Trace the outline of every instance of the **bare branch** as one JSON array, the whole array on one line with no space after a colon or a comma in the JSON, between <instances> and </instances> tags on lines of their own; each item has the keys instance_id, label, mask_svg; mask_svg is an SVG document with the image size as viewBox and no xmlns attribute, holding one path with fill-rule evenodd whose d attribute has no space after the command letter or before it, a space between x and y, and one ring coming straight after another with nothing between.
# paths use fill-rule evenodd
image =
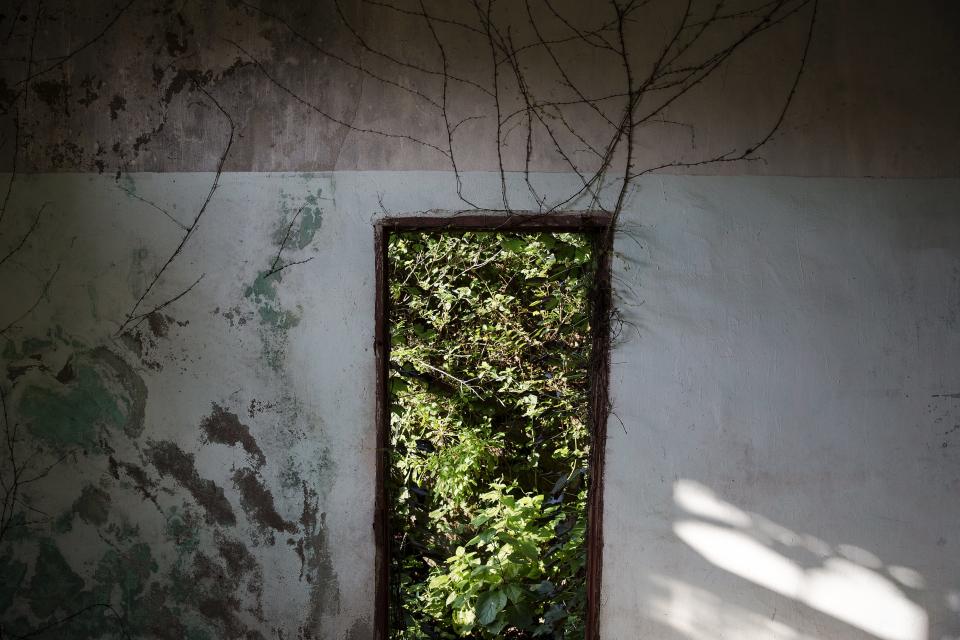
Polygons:
<instances>
[{"instance_id":1,"label":"bare branch","mask_svg":"<svg viewBox=\"0 0 960 640\"><path fill-rule=\"evenodd\" d=\"M103 38L106 34L119 20L123 15L137 0L131 0L121 7L95 36L78 47L57 58L54 63L35 72L28 70L26 77L15 83L15 86L24 86L32 80L45 74L61 66L78 54L85 50Z\"/></svg>"},{"instance_id":2,"label":"bare branch","mask_svg":"<svg viewBox=\"0 0 960 640\"><path fill-rule=\"evenodd\" d=\"M245 0L238 0L240 4L267 17L279 22L301 41L323 55L338 61L348 67L358 71L373 79L411 94L421 99L436 108L440 109L440 104L423 92L413 87L404 85L387 77L377 74L364 66L361 62L355 63L332 51L319 45L312 39L303 34L287 21L281 17Z\"/></svg>"},{"instance_id":3,"label":"bare branch","mask_svg":"<svg viewBox=\"0 0 960 640\"><path fill-rule=\"evenodd\" d=\"M370 45L362 35L357 31L346 17L338 0L334 0L334 4L341 21L361 47L372 54L399 66L433 76L443 76L443 73L404 61L381 50ZM475 81L450 74L449 79L474 88L486 94L491 95L490 91Z\"/></svg>"},{"instance_id":4,"label":"bare branch","mask_svg":"<svg viewBox=\"0 0 960 640\"><path fill-rule=\"evenodd\" d=\"M286 232L275 257L271 264L270 269L263 276L264 279L282 271L289 267L306 263L314 259L312 256L302 260L292 261L280 264L281 255L289 240L293 226L305 207L307 206L303 204L295 213L287 227Z\"/></svg>"},{"instance_id":5,"label":"bare branch","mask_svg":"<svg viewBox=\"0 0 960 640\"><path fill-rule=\"evenodd\" d=\"M165 209L155 203L140 196L131 190L124 187L117 182L117 187L131 197L144 203L156 210L160 212L176 225L185 231L189 231L189 227L185 225L175 218Z\"/></svg>"},{"instance_id":6,"label":"bare branch","mask_svg":"<svg viewBox=\"0 0 960 640\"><path fill-rule=\"evenodd\" d=\"M0 330L0 336L4 335L12 328L36 309L40 302L45 298L50 287L61 266L58 262L52 274L44 284L40 293L32 305L20 315Z\"/></svg>"},{"instance_id":7,"label":"bare branch","mask_svg":"<svg viewBox=\"0 0 960 640\"><path fill-rule=\"evenodd\" d=\"M20 141L20 125L19 112L16 111L13 118L14 128L14 133L12 159L11 173L3 199L0 205L0 223L2 221L7 209L9 201L17 174L17 164L19 152Z\"/></svg>"},{"instance_id":8,"label":"bare branch","mask_svg":"<svg viewBox=\"0 0 960 640\"><path fill-rule=\"evenodd\" d=\"M305 259L287 262L277 267L273 267L262 277L266 278L274 275L281 272L286 269L290 267L306 263L311 261L315 258L311 256Z\"/></svg>"},{"instance_id":9,"label":"bare branch","mask_svg":"<svg viewBox=\"0 0 960 640\"><path fill-rule=\"evenodd\" d=\"M232 117L213 96L194 79L194 86L210 100L227 120L229 125L229 136L223 152L219 160L214 178L210 188L195 217L178 245L156 273L126 316L126 318L115 334L120 335L134 322L138 323L144 318L144 314L137 315L137 310L145 298L153 289L166 270L180 254L189 239L192 235L206 210L219 184L225 162L233 144L236 126ZM185 294L192 286L160 307L165 306Z\"/></svg>"},{"instance_id":10,"label":"bare branch","mask_svg":"<svg viewBox=\"0 0 960 640\"><path fill-rule=\"evenodd\" d=\"M299 103L330 121L356 132L378 135L383 137L410 141L437 151L446 157L450 157L445 150L433 144L409 135L392 133L374 129L356 127L352 124L327 112L298 94L282 83L271 74L267 70L261 62L245 49L233 40L224 39L246 56L272 84Z\"/></svg>"},{"instance_id":11,"label":"bare branch","mask_svg":"<svg viewBox=\"0 0 960 640\"><path fill-rule=\"evenodd\" d=\"M49 202L44 202L39 208L31 225L21 239L19 243L0 259L0 267L9 259L19 252L38 226L43 211Z\"/></svg>"},{"instance_id":12,"label":"bare branch","mask_svg":"<svg viewBox=\"0 0 960 640\"><path fill-rule=\"evenodd\" d=\"M123 636L127 640L132 640L130 636L123 618L111 604L107 603L95 603L84 607L70 614L31 631L25 634L19 635L10 634L11 637L17 640L35 637L68 623L88 612L98 609L106 609L111 612L118 625Z\"/></svg>"},{"instance_id":13,"label":"bare branch","mask_svg":"<svg viewBox=\"0 0 960 640\"><path fill-rule=\"evenodd\" d=\"M126 326L128 329L137 327L149 316L164 309L177 301L186 295L207 275L203 273L195 281L178 294L173 297L154 307L150 310L137 315L130 319Z\"/></svg>"}]
</instances>

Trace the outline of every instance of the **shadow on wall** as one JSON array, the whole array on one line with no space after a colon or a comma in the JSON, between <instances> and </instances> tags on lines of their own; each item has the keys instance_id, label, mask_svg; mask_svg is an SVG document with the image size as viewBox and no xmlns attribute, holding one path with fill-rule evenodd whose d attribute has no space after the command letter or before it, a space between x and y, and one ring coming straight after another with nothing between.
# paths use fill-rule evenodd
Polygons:
<instances>
[{"instance_id":1,"label":"shadow on wall","mask_svg":"<svg viewBox=\"0 0 960 640\"><path fill-rule=\"evenodd\" d=\"M843 633L843 637L886 640L930 640L928 613L912 599L927 588L924 577L912 568L887 564L867 550L847 544L832 545L812 535L795 532L756 514L746 512L716 496L710 489L687 479L675 482L673 499L681 511L672 528L677 537L709 563L743 580L800 604L803 625L823 632L811 637L773 616L761 614L729 602L706 590L666 576L651 576L656 593L651 602L651 612L656 621L685 637L697 640L728 638L740 640L817 640ZM960 611L960 593L949 592L945 603L952 611ZM941 636L935 640L954 640L954 636Z\"/></svg>"}]
</instances>

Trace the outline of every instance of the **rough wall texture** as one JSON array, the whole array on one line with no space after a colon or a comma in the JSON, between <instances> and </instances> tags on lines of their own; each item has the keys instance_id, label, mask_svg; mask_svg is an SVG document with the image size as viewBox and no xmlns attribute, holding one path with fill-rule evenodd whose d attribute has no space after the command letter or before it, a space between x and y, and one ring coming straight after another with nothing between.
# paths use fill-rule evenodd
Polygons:
<instances>
[{"instance_id":1,"label":"rough wall texture","mask_svg":"<svg viewBox=\"0 0 960 640\"><path fill-rule=\"evenodd\" d=\"M113 602L124 615L132 637L355 637L365 637L367 613L359 604L368 588L357 581L346 540L369 538L369 510L339 518L349 505L331 494L340 479L362 476L356 459L369 445L362 427L370 411L355 397L350 416L330 405L344 402L329 381L344 376L339 384L367 386L365 371L340 371L343 358L308 345L331 342L322 336L338 325L317 316L328 295L338 299L336 265L326 262L337 236L322 228L329 209L329 181L314 178L228 177L206 227L165 286L178 286L180 278L208 272L190 306L149 313L137 327L117 334L116 313L134 300L175 239L175 224L136 197L150 194L176 213L196 204L190 198L209 187L210 175L130 176L121 192L111 178L25 176L13 207L50 198L49 234L21 256L25 270L49 268L51 258L60 262L60 274L46 294L52 302L6 345L3 353L11 421L30 439L16 449L22 463L36 443L45 453L24 475L36 475L64 455L48 476L31 485L23 497L52 520L16 538L4 548L5 588L19 592L3 619L13 633L32 628L21 615L47 621L73 612L92 602ZM287 251L299 257L315 256L320 270L263 279L290 220L302 204ZM118 630L112 611L101 609L87 613L49 637L112 637ZM28 299L29 282L4 282L8 310ZM288 296L291 278L317 296ZM304 343L293 339L304 323L314 329ZM347 554L331 554L331 535ZM349 594L341 611L341 583ZM310 286L304 278L328 273Z\"/></svg>"},{"instance_id":2,"label":"rough wall texture","mask_svg":"<svg viewBox=\"0 0 960 640\"><path fill-rule=\"evenodd\" d=\"M226 121L195 85L205 86L236 120L238 138L226 162L226 170L255 171L403 170L450 169L442 117L441 56L415 2L394 4L355 0L315 2L103 0L82 3L48 0L36 22L36 4L22 1L1 15L0 31L5 54L0 92L5 139L14 137L14 119L19 115L24 145L20 167L44 171L207 171L215 169L226 138ZM954 44L960 39L960 6L948 0L920 1L906 8L898 0L822 2L806 72L787 125L756 162L694 167L692 172L822 176L956 177L960 167L953 143L960 135L960 94L954 81L960 72ZM795 71L805 29L801 15L738 50L723 70L639 129L637 155L643 166L707 157L740 146L774 120ZM428 3L438 34L445 48L450 77L447 100L454 136L462 170L495 170L498 164L489 48L482 34L453 25L453 21L478 22L470 2ZM570 30L546 8L555 4L583 30L607 26L614 15L608 3L529 3L533 17L566 76L542 50L530 47L518 54L533 96L541 101L577 99L564 84L571 80L587 97L614 95L623 90L624 70L615 54L570 40ZM656 59L684 3L652 2L628 24L637 77ZM522 118L504 119L523 103L511 84L509 67L499 66L505 152L517 169L526 143ZM537 42L523 3L501 3L499 18L519 49ZM576 121L579 146L602 144L610 125L595 112L573 108L565 116ZM534 131L534 170L570 171L544 132ZM724 21L705 40L710 47L740 27ZM615 120L622 105L613 99L598 103L605 116ZM583 149L572 151L575 161L587 162L591 156ZM701 19L712 3L697 1ZM1 160L9 171L11 155L6 147ZM728 3L730 13L751 3Z\"/></svg>"},{"instance_id":3,"label":"rough wall texture","mask_svg":"<svg viewBox=\"0 0 960 640\"><path fill-rule=\"evenodd\" d=\"M18 501L5 500L0 535L0 624L15 634L53 624L45 637L121 637L121 625L137 638L370 638L373 615L373 222L378 216L463 208L436 108L443 90L436 50L412 2L403 14L380 3L117 2L72 3L51 1L3 9L2 146L4 201L0 215L0 384L4 400L3 481L18 480ZM942 178L935 180L691 177L644 177L629 190L615 243L616 306L625 321L615 346L606 509L607 544L601 625L604 638L934 640L960 637L956 428L960 232L958 166L957 9L954 3L822 3L806 72L784 126L754 162L673 168L692 172ZM637 134L639 166L707 157L760 136L781 105L804 33L801 20L757 39L718 74ZM494 118L463 120L454 142L464 194L481 207L535 209L577 190L578 178L542 138L531 140L530 175L495 170L525 167L523 127L504 130L498 159ZM575 47L560 53L573 81L599 94L620 70L599 52ZM491 74L488 52L444 22L451 74L467 79ZM490 112L490 95L453 80L448 97L452 122ZM631 27L642 55L654 55L671 13L660 9ZM607 135L601 114L579 114L578 145L595 144ZM518 3L507 7L519 47L532 29ZM431 15L458 22L472 7L437 2ZM542 55L525 61L534 79L557 71ZM587 3L570 3L586 26L606 18ZM544 19L545 38L558 38L563 26ZM565 205L572 210L598 205L582 197ZM616 191L608 184L599 204L610 206Z\"/></svg>"},{"instance_id":4,"label":"rough wall texture","mask_svg":"<svg viewBox=\"0 0 960 640\"><path fill-rule=\"evenodd\" d=\"M607 554L604 622L609 637L702 640L719 638L939 640L960 635L960 566L957 562L960 408L956 394L960 284L960 224L957 181L810 180L738 178L670 179L650 187L636 235L643 249L624 239L620 290L643 306L623 306L630 324L614 356L613 404L620 421L610 423L607 484Z\"/></svg>"},{"instance_id":5,"label":"rough wall texture","mask_svg":"<svg viewBox=\"0 0 960 640\"><path fill-rule=\"evenodd\" d=\"M643 180L628 206L614 266L618 304L626 321L615 345L607 484L607 546L602 623L606 638L779 638L927 640L960 634L956 443L956 310L960 288L960 219L956 215L958 182L676 177ZM140 325L117 336L117 324L175 241L170 221L104 176L50 175L26 178L16 204L25 212L50 199L47 232L21 258L27 271L41 274L59 261L60 273L31 319L7 339L3 355L11 418L48 451L69 455L27 493L51 520L5 547L3 561L21 592L3 618L62 616L91 601L112 601L138 637L369 637L373 608L373 221L386 210L449 209L458 201L447 173L382 173L228 174L200 233L170 274L158 300L206 275L183 302L146 317ZM135 174L128 190L182 212L197 204L212 175ZM304 203L311 214L295 225L283 260L313 259L264 280L293 214ZM96 611L70 630L74 637L109 637L116 628L109 611ZM5 283L4 300L29 302L33 282ZM467 174L471 189L498 194L495 174ZM542 176L560 190L576 182L572 176ZM510 190L521 198L525 187L518 176Z\"/></svg>"}]
</instances>

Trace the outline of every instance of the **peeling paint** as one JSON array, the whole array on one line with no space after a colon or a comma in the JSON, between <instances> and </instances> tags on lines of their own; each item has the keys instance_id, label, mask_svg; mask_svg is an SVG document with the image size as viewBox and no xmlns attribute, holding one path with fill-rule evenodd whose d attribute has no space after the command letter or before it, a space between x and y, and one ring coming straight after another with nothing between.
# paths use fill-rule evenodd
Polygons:
<instances>
[{"instance_id":1,"label":"peeling paint","mask_svg":"<svg viewBox=\"0 0 960 640\"><path fill-rule=\"evenodd\" d=\"M28 422L31 434L52 447L62 450L73 447L96 449L99 429L123 429L132 425L134 431L142 426L142 412L139 417L141 421L137 426L138 415L129 415L125 409L141 410L146 397L135 397L127 401L126 408L122 399L118 399L103 371L95 360L85 359L77 363L75 373L67 384L55 387L45 384L30 386L24 391L19 406L20 412Z\"/></svg>"},{"instance_id":2,"label":"peeling paint","mask_svg":"<svg viewBox=\"0 0 960 640\"><path fill-rule=\"evenodd\" d=\"M268 275L268 269L259 272L252 285L248 287L243 295L255 304L262 325L276 332L284 332L298 325L300 320L299 315L293 312L281 308L276 289L277 283L281 281L281 274Z\"/></svg>"},{"instance_id":3,"label":"peeling paint","mask_svg":"<svg viewBox=\"0 0 960 640\"><path fill-rule=\"evenodd\" d=\"M171 317L155 311L146 316L149 328L155 337L166 337L171 323L175 320Z\"/></svg>"},{"instance_id":4,"label":"peeling paint","mask_svg":"<svg viewBox=\"0 0 960 640\"><path fill-rule=\"evenodd\" d=\"M338 580L330 558L325 521L325 514L320 513L317 495L304 481L303 486L303 509L300 521L303 531L301 558L305 564L300 577L311 584L310 610L308 615L306 628L317 627L324 616L339 613L340 599Z\"/></svg>"},{"instance_id":5,"label":"peeling paint","mask_svg":"<svg viewBox=\"0 0 960 640\"><path fill-rule=\"evenodd\" d=\"M217 486L212 480L201 478L196 468L194 455L186 453L174 442L151 442L145 452L147 457L162 476L171 476L193 496L194 500L204 509L207 522L225 525L233 525L237 522L234 512L221 487Z\"/></svg>"},{"instance_id":6,"label":"peeling paint","mask_svg":"<svg viewBox=\"0 0 960 640\"><path fill-rule=\"evenodd\" d=\"M257 468L261 467L266 463L265 455L250 432L249 427L241 423L237 414L227 411L218 404L213 403L211 415L203 419L200 426L205 434L207 442L211 442L233 446L240 445L254 462Z\"/></svg>"},{"instance_id":7,"label":"peeling paint","mask_svg":"<svg viewBox=\"0 0 960 640\"><path fill-rule=\"evenodd\" d=\"M82 520L91 524L98 526L105 524L108 518L111 504L111 498L109 494L98 487L88 484L84 486L80 496L74 503L72 509Z\"/></svg>"},{"instance_id":8,"label":"peeling paint","mask_svg":"<svg viewBox=\"0 0 960 640\"><path fill-rule=\"evenodd\" d=\"M67 613L76 596L84 588L84 581L70 566L54 542L49 539L40 539L39 550L32 577L26 592L26 597L34 614L42 619L59 612Z\"/></svg>"},{"instance_id":9,"label":"peeling paint","mask_svg":"<svg viewBox=\"0 0 960 640\"><path fill-rule=\"evenodd\" d=\"M284 519L277 511L274 502L272 492L264 486L256 472L248 468L243 468L234 472L233 481L241 496L241 504L246 514L259 528L261 532L268 535L270 540L273 541L273 534L266 530L270 529L279 532L297 533L297 528L295 524Z\"/></svg>"}]
</instances>

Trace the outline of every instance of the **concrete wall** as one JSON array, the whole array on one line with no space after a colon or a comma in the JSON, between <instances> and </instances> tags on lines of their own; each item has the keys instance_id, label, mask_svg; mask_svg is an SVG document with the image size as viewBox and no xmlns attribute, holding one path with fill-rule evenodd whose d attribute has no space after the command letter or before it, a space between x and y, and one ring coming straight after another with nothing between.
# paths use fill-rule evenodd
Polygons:
<instances>
[{"instance_id":1,"label":"concrete wall","mask_svg":"<svg viewBox=\"0 0 960 640\"><path fill-rule=\"evenodd\" d=\"M372 635L374 459L373 223L382 216L464 209L448 162L417 143L358 132L372 126L435 142L444 138L434 109L317 51L309 42L436 96L440 86L393 67L359 47L342 20L425 65L438 64L421 25L366 2L333 6L280 2L272 18L244 2L173 3L156 0L91 8L45 2L45 13L4 14L0 29L11 28L0 96L7 168L0 185L13 184L0 223L0 257L24 244L0 264L0 369L15 459L28 479L13 527L0 538L0 622L16 634L106 601L47 633L47 637L120 637L113 610L123 616L133 638L367 638ZM958 316L960 301L960 168L957 163L956 6L931 0L910 9L886 2L822 4L807 69L785 126L758 161L694 168L716 176L650 175L631 186L615 240L616 308L624 321L614 345L609 432L601 631L604 639L949 640L960 638L960 522ZM753 139L776 114L805 30L800 20L758 41L667 118L695 122L695 137L666 123L640 135L640 165L701 157ZM502 207L502 189L487 124L462 130L463 192L479 207ZM538 143L531 184L551 201L577 190L578 179ZM25 58L55 61L62 43L80 43L77 55L17 93ZM601 60L570 53L574 70L597 92L611 73ZM506 192L515 209L537 209L523 174L507 173ZM486 73L481 52L464 41L453 58L459 73ZM234 145L207 205L229 129L215 99L234 121ZM137 302L202 210L200 223L141 303ZM665 31L671 9L664 3L638 30ZM583 119L586 139L603 140L603 127ZM516 166L521 138L505 144L508 166ZM265 279L279 253L280 264L304 261ZM458 92L459 115L475 106ZM264 72L298 91L285 94ZM124 324L134 306L143 320ZM594 206L581 198L566 209Z\"/></svg>"},{"instance_id":2,"label":"concrete wall","mask_svg":"<svg viewBox=\"0 0 960 640\"><path fill-rule=\"evenodd\" d=\"M238 136L225 168L238 171L449 170L449 162L438 150L407 140L361 133L365 129L406 136L446 149L447 137L441 118L440 52L422 19L361 0L264 2L243 0L137 0L133 2L48 0L33 39L31 2L0 20L0 36L10 29L0 70L0 131L12 138L14 112L18 107L24 141L19 167L37 171L210 171L217 165L225 137L225 118L194 88L194 80L206 87L234 117ZM957 177L960 167L953 143L960 135L960 93L954 80L960 72L960 5L950 0L924 0L905 8L899 0L822 1L803 80L786 125L755 162L694 167L692 172L808 176ZM707 157L741 147L773 123L797 68L809 11L805 10L747 43L720 71L637 132L637 157L641 166ZM569 41L570 33L540 1L529 3L545 40L568 40L552 48L568 77L588 97L624 92L624 67L617 55ZM454 136L462 170L494 170L497 166L493 97L464 82L448 83L450 123L483 115L460 126ZM627 34L638 78L653 64L682 15L685 3L654 0L630 21ZM489 45L481 34L438 22L451 76L492 88ZM531 47L520 58L534 100L576 99L548 55ZM609 4L563 0L550 3L584 30L608 25L614 14ZM519 48L537 42L523 3L500 3L495 18ZM601 147L609 135L608 125L587 108L565 113L583 138ZM570 171L543 131L535 133L534 170ZM724 20L689 57L690 62L736 38L745 25ZM476 12L471 2L426 3L439 19L477 23ZM502 151L517 169L525 145L524 126L507 126ZM523 105L507 68L501 68L502 116ZM85 47L65 64L29 81L25 97L20 91L32 46L34 76L68 52ZM618 119L623 101L609 100L598 105L612 119ZM697 0L691 23L708 16L713 2ZM730 12L763 4L757 0L742 0L723 9ZM0 167L10 170L8 149L0 153ZM418 3L395 3L407 11L419 11ZM573 159L586 164L591 156L580 151ZM583 147L582 141L569 139L571 148Z\"/></svg>"},{"instance_id":3,"label":"concrete wall","mask_svg":"<svg viewBox=\"0 0 960 640\"><path fill-rule=\"evenodd\" d=\"M613 353L613 409L608 446L603 634L609 638L870 638L924 640L960 634L956 436L956 310L960 297L960 182L752 178L660 177L643 180L630 202L614 261L618 306L625 320ZM3 353L15 416L44 447L71 455L33 491L54 521L50 530L16 542L13 558L48 553L47 567L25 572L26 603L39 613L47 594L108 591L134 618L137 633L167 637L152 625L183 625L182 634L240 635L368 638L372 615L373 393L373 221L386 210L451 209L458 202L446 173L227 174L200 231L157 296L163 298L205 275L186 301L151 316L136 329L117 337L116 324L176 239L171 221L103 176L47 175L26 177L15 205L25 211L49 200L44 239L33 243L21 260L40 276L53 262L62 265L44 303ZM211 174L134 174L125 185L139 197L156 197L171 211L187 213L203 198ZM305 202L311 215L284 259L313 260L288 269L274 282L257 279L272 263L285 221ZM31 281L6 284L7 309L29 300ZM469 174L471 187L496 194L496 174ZM556 189L574 184L571 177L553 176Z\"/></svg>"},{"instance_id":4,"label":"concrete wall","mask_svg":"<svg viewBox=\"0 0 960 640\"><path fill-rule=\"evenodd\" d=\"M960 630L956 538L960 517L955 498L960 482L957 466L958 404L956 392L960 287L960 219L957 215L958 182L850 180L671 178L649 184L637 203L644 224L636 229L641 248L624 237L618 271L629 294L627 337L614 353L614 409L619 419L610 422L608 487L605 629L612 638L877 638L892 640L955 638Z\"/></svg>"}]
</instances>

